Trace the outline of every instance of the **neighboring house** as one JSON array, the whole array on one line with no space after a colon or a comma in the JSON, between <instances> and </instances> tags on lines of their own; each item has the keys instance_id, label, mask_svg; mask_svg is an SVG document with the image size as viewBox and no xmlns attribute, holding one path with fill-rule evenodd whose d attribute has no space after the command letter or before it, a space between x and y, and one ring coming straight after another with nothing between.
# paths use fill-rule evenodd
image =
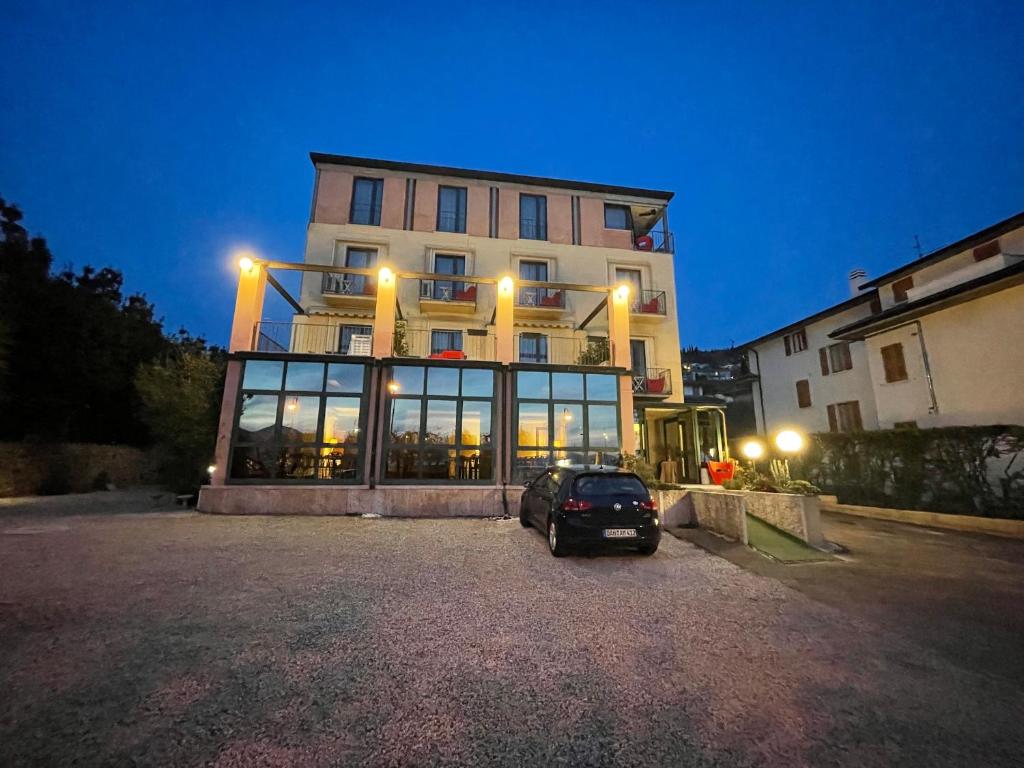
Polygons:
<instances>
[{"instance_id":1,"label":"neighboring house","mask_svg":"<svg viewBox=\"0 0 1024 768\"><path fill-rule=\"evenodd\" d=\"M756 431L752 394L751 379L746 364L743 349L700 350L695 348L683 349L681 356L683 368L684 392L687 403L694 405L698 403L722 405L725 409L726 420L730 440L752 434Z\"/></svg>"},{"instance_id":2,"label":"neighboring house","mask_svg":"<svg viewBox=\"0 0 1024 768\"><path fill-rule=\"evenodd\" d=\"M859 269L851 274L851 299L745 344L751 372L757 376L753 393L758 432L771 433L788 426L811 432L907 427L1024 423L1024 217L1021 213L867 282Z\"/></svg>"},{"instance_id":3,"label":"neighboring house","mask_svg":"<svg viewBox=\"0 0 1024 768\"><path fill-rule=\"evenodd\" d=\"M504 489L552 463L616 461L620 453L637 451L653 461L679 458L683 477L698 479L701 454L722 455L726 449L721 409L685 406L680 363L672 240L666 221L672 192L334 155L311 154L316 174L304 262L259 261L241 273L213 492L206 492L206 505L223 507L257 485L353 486L432 485ZM262 318L262 292L267 284L284 294L297 314L279 321ZM302 270L301 295L293 299L270 272ZM251 440L249 433L270 426L269 440ZM298 441L287 430L302 431Z\"/></svg>"}]
</instances>

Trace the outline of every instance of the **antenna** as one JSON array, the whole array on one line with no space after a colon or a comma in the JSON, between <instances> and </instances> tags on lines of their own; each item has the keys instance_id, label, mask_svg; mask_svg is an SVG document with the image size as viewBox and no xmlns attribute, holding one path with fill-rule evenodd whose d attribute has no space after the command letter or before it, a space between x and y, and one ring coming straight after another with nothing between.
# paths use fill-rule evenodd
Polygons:
<instances>
[{"instance_id":1,"label":"antenna","mask_svg":"<svg viewBox=\"0 0 1024 768\"><path fill-rule=\"evenodd\" d=\"M917 234L915 234L914 237L915 248L918 256L920 258L923 256L922 251L919 239Z\"/></svg>"}]
</instances>

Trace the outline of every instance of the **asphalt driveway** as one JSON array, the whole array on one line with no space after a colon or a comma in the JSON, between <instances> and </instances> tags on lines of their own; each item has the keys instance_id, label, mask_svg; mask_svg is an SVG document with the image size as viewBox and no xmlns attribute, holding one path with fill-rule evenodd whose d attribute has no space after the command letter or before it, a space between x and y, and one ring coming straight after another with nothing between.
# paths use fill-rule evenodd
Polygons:
<instances>
[{"instance_id":1,"label":"asphalt driveway","mask_svg":"<svg viewBox=\"0 0 1024 768\"><path fill-rule=\"evenodd\" d=\"M554 560L540 534L510 521L408 521L335 518L225 518L173 512L72 515L72 506L59 513L7 508L0 527L0 765L483 765L1017 765L1024 750L1024 691L1018 683L967 667L881 624L845 612L667 536L654 557L616 556Z\"/></svg>"}]
</instances>

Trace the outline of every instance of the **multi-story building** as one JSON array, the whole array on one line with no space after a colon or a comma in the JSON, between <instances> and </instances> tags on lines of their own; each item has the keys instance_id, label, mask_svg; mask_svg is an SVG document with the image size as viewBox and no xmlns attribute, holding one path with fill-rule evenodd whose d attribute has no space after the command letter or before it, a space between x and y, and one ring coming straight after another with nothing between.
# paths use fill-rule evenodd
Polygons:
<instances>
[{"instance_id":1,"label":"multi-story building","mask_svg":"<svg viewBox=\"0 0 1024 768\"><path fill-rule=\"evenodd\" d=\"M373 491L435 485L501 492L552 463L617 461L622 453L639 452L653 462L677 460L682 477L698 479L700 455L722 456L726 441L720 409L684 405L674 284L673 244L666 217L672 192L312 153L316 175L303 263L255 259L241 270L215 475L201 503L211 509L238 509L255 499L254 489L271 485L313 489L319 511L335 511L344 494L330 496L335 507L324 509L324 491L348 486ZM267 283L285 295L296 314L283 320L262 319L262 297ZM300 295L291 298L272 272L302 270Z\"/></svg>"},{"instance_id":2,"label":"multi-story building","mask_svg":"<svg viewBox=\"0 0 1024 768\"><path fill-rule=\"evenodd\" d=\"M746 344L750 369L757 377L753 392L758 431L768 434L792 426L810 432L960 425L1024 424L1024 216L1023 212L868 281L861 269L851 273L851 299Z\"/></svg>"}]
</instances>

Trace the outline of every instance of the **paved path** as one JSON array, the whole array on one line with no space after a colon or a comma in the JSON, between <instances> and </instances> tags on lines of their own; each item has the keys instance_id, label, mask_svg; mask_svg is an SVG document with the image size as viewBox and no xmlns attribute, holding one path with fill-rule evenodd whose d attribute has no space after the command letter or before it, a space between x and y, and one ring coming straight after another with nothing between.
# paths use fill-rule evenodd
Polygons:
<instances>
[{"instance_id":1,"label":"paved path","mask_svg":"<svg viewBox=\"0 0 1024 768\"><path fill-rule=\"evenodd\" d=\"M550 558L542 536L511 521L398 521L325 518L233 518L157 513L144 515L4 516L0 528L0 765L428 765L919 765L924 766L1017 765L1024 750L1024 693L1018 684L961 665L908 639L904 632L823 603L668 536L655 557Z\"/></svg>"}]
</instances>

